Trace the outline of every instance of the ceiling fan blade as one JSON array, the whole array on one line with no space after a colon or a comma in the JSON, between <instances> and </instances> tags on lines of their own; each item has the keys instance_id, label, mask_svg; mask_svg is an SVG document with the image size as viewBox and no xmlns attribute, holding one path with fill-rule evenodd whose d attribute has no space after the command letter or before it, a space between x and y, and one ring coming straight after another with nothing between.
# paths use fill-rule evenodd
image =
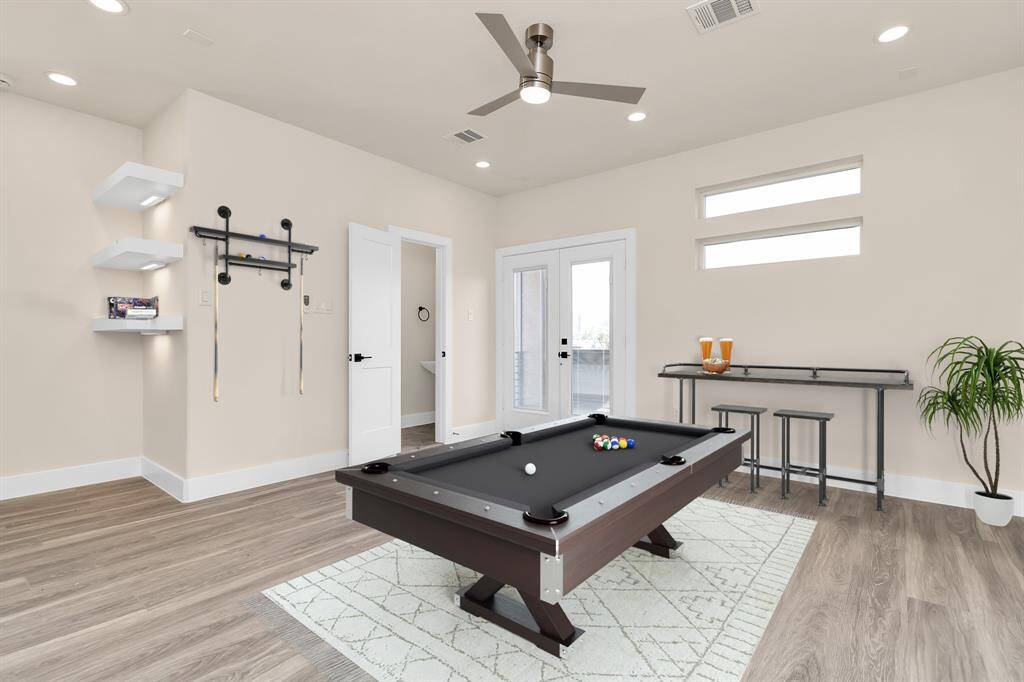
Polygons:
<instances>
[{"instance_id":1,"label":"ceiling fan blade","mask_svg":"<svg viewBox=\"0 0 1024 682\"><path fill-rule=\"evenodd\" d=\"M477 13L476 15L486 28L521 76L535 78L537 75L526 53L522 44L517 38L503 14L483 13Z\"/></svg>"},{"instance_id":2,"label":"ceiling fan blade","mask_svg":"<svg viewBox=\"0 0 1024 682\"><path fill-rule=\"evenodd\" d=\"M515 90L475 109L469 112L468 115L480 116L484 116L489 114L498 109L519 99L519 91Z\"/></svg>"},{"instance_id":3,"label":"ceiling fan blade","mask_svg":"<svg viewBox=\"0 0 1024 682\"><path fill-rule=\"evenodd\" d=\"M637 104L645 92L645 88L624 86L558 81L554 81L551 88L553 93L633 104Z\"/></svg>"}]
</instances>

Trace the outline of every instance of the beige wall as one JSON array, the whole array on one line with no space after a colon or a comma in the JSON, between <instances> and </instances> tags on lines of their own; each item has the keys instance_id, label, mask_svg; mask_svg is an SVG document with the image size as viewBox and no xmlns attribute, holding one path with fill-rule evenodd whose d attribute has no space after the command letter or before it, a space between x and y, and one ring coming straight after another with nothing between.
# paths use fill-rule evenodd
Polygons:
<instances>
[{"instance_id":1,"label":"beige wall","mask_svg":"<svg viewBox=\"0 0 1024 682\"><path fill-rule=\"evenodd\" d=\"M149 338L143 347L143 426L144 454L151 461L180 476L186 475L186 395L186 338L183 332ZM176 243L182 242L181 226L185 220L183 207L190 194L186 142L186 97L181 96L144 129L144 163L158 167L185 173L185 186L169 199L143 213L143 233L146 238ZM186 268L184 263L177 263L141 276L149 283L148 290L160 296L162 310L169 314L185 314ZM184 246L189 252L196 247L186 239Z\"/></svg>"},{"instance_id":2,"label":"beige wall","mask_svg":"<svg viewBox=\"0 0 1024 682\"><path fill-rule=\"evenodd\" d=\"M186 245L185 337L187 348L187 477L193 477L263 464L287 458L347 449L347 250L349 221L385 229L390 224L451 237L454 241L454 340L450 354L454 365L454 425L493 420L493 264L495 199L197 92L187 92L184 103L187 186L175 228ZM233 208L232 229L282 236L279 221L286 216L294 222L294 239L321 247L307 262L305 285L315 307L328 301L333 312L305 316L305 396L297 393L298 337L298 292L282 292L278 275L235 269L232 284L221 288L221 401L211 400L212 308L199 306L200 291L213 288L212 244L205 247L186 233L191 224L220 225L215 210L223 203ZM235 248L260 254L259 246L246 245Z\"/></svg>"},{"instance_id":3,"label":"beige wall","mask_svg":"<svg viewBox=\"0 0 1024 682\"><path fill-rule=\"evenodd\" d=\"M498 246L629 227L637 229L638 343L638 412L647 417L675 419L678 407L676 383L655 378L662 363L695 360L697 336L735 336L738 362L910 368L918 388L929 380L924 362L929 350L950 335L977 334L991 342L1024 338L1024 192L1024 68L998 74L499 199ZM856 216L863 216L862 254L858 257L705 271L696 270L695 238ZM862 195L708 220L698 220L695 188L853 156L864 156ZM709 422L708 406L721 401L836 412L830 432L830 464L873 472L873 398L854 390L823 390L751 385L722 387L700 384L698 421ZM888 393L887 472L950 481L971 481L951 438L940 429L932 440L920 424L914 404L917 391ZM1003 431L1003 486L1024 489L1024 427L1018 424ZM764 431L764 459L774 459L779 438L773 422ZM812 435L808 427L794 433L794 453L811 453Z\"/></svg>"},{"instance_id":4,"label":"beige wall","mask_svg":"<svg viewBox=\"0 0 1024 682\"><path fill-rule=\"evenodd\" d=\"M401 329L402 337L402 383L401 387L402 415L410 415L435 411L435 376L421 366L421 361L435 360L435 291L436 287L435 272L436 248L403 242L402 253ZM430 318L425 322L418 319L418 309L421 305L430 311Z\"/></svg>"},{"instance_id":5,"label":"beige wall","mask_svg":"<svg viewBox=\"0 0 1024 682\"><path fill-rule=\"evenodd\" d=\"M141 160L143 135L140 130L4 92L0 100L0 319L0 476L136 456L142 453L142 338L132 334L92 333L92 318L106 315L105 298L110 295L140 296L148 294L138 273L92 268L89 257L119 238L141 235L140 214L92 204L91 193L95 186L127 160Z\"/></svg>"}]
</instances>

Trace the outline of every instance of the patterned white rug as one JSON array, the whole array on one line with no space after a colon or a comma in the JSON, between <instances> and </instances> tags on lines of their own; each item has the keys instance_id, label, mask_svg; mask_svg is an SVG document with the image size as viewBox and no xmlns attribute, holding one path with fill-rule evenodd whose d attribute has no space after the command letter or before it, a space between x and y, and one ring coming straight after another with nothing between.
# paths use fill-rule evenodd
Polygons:
<instances>
[{"instance_id":1,"label":"patterned white rug","mask_svg":"<svg viewBox=\"0 0 1024 682\"><path fill-rule=\"evenodd\" d=\"M573 623L586 632L559 660L527 642L458 608L453 593L476 580L477 574L404 542L396 540L266 590L263 594L336 650L379 680L440 681L563 681L612 682L640 677L662 680L739 680L814 529L815 521L699 498L665 524L682 546L670 560L632 548L563 598L561 605Z\"/></svg>"}]
</instances>

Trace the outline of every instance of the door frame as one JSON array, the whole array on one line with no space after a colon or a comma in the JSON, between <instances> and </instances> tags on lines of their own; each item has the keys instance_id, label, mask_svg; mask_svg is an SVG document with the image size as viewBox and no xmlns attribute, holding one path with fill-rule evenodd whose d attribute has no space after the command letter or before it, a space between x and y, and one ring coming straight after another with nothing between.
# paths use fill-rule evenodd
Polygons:
<instances>
[{"instance_id":1,"label":"door frame","mask_svg":"<svg viewBox=\"0 0 1024 682\"><path fill-rule=\"evenodd\" d=\"M615 416L636 417L636 353L637 347L636 324L636 228L626 228L617 230L588 234L498 248L495 253L495 412L499 425L499 431L503 429L501 409L505 386L501 362L503 341L507 323L502 314L502 259L507 256L524 254L620 241L625 243L625 346L624 350L625 368L625 414Z\"/></svg>"},{"instance_id":2,"label":"door frame","mask_svg":"<svg viewBox=\"0 0 1024 682\"><path fill-rule=\"evenodd\" d=\"M435 440L440 443L451 443L453 438L452 414L453 372L452 358L453 326L453 239L413 229L389 225L388 232L398 235L401 241L431 247L435 249L435 395Z\"/></svg>"}]
</instances>

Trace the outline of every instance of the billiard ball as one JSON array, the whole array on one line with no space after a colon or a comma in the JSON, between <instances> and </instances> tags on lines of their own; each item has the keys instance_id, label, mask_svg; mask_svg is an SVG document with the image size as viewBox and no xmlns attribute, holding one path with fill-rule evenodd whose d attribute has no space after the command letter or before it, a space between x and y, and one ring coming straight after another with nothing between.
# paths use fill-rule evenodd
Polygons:
<instances>
[{"instance_id":1,"label":"billiard ball","mask_svg":"<svg viewBox=\"0 0 1024 682\"><path fill-rule=\"evenodd\" d=\"M629 448L633 448L636 446L636 442L634 439L630 438L631 439L627 439L627 447Z\"/></svg>"},{"instance_id":2,"label":"billiard ball","mask_svg":"<svg viewBox=\"0 0 1024 682\"><path fill-rule=\"evenodd\" d=\"M536 466L532 463L527 463L524 468L525 473L528 475L532 475L536 473Z\"/></svg>"}]
</instances>

